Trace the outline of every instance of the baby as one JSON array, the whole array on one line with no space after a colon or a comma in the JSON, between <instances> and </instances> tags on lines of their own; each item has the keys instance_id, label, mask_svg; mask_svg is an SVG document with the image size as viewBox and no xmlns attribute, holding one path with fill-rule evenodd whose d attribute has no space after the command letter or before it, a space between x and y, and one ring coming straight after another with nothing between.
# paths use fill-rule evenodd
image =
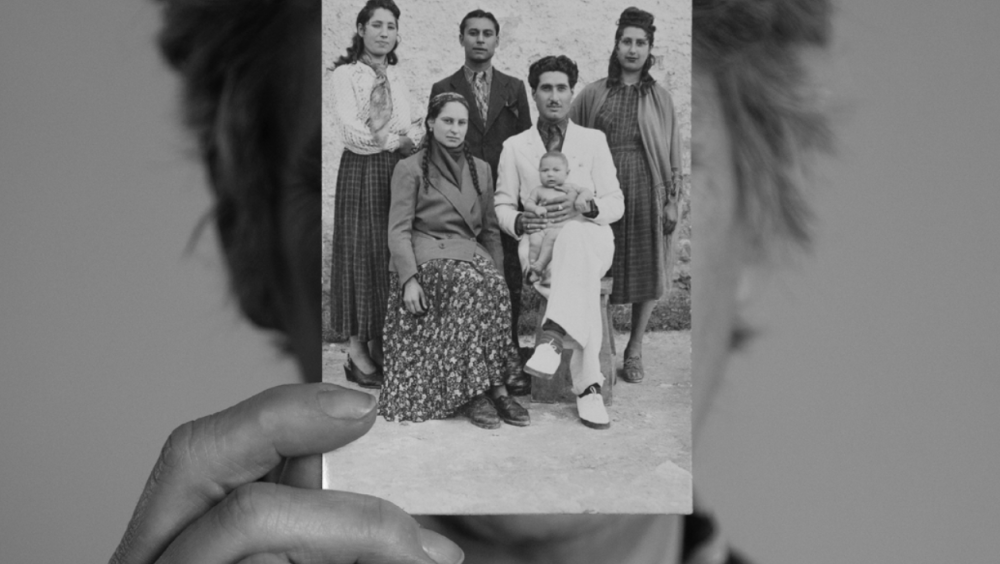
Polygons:
<instances>
[{"instance_id":1,"label":"baby","mask_svg":"<svg viewBox=\"0 0 1000 564\"><path fill-rule=\"evenodd\" d=\"M578 190L564 185L569 172L569 161L563 153L551 150L541 157L539 165L540 186L535 187L522 202L524 209L540 217L546 217L545 203L566 194L571 205L575 205L579 199L586 201L593 198L593 194L587 189ZM523 271L529 283L544 281L547 267L551 260L554 243L563 225L561 223L530 234L520 241L518 252ZM581 216L575 216L575 221L585 221Z\"/></svg>"}]
</instances>

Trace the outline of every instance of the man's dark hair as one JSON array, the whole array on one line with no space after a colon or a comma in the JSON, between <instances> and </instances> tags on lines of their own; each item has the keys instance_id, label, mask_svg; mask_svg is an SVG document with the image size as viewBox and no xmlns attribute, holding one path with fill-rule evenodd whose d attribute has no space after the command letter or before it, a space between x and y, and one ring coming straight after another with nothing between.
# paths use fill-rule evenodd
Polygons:
<instances>
[{"instance_id":1,"label":"man's dark hair","mask_svg":"<svg viewBox=\"0 0 1000 564\"><path fill-rule=\"evenodd\" d=\"M460 24L460 34L464 35L466 24L469 19L480 18L489 19L494 24L496 33L499 37L500 31L500 25L494 14L485 11L481 9L476 9L465 15Z\"/></svg>"},{"instance_id":2,"label":"man's dark hair","mask_svg":"<svg viewBox=\"0 0 1000 564\"><path fill-rule=\"evenodd\" d=\"M548 72L561 72L567 75L570 88L575 88L578 78L579 73L577 65L570 59L562 54L558 56L547 56L531 64L529 68L528 81L532 91L536 90L538 85L541 74Z\"/></svg>"}]
</instances>

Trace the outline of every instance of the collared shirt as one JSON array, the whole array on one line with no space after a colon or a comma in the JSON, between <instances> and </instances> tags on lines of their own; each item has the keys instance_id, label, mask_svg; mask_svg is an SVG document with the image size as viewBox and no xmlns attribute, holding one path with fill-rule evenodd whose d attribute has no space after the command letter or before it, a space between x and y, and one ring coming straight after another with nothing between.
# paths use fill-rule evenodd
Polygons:
<instances>
[{"instance_id":1,"label":"collared shirt","mask_svg":"<svg viewBox=\"0 0 1000 564\"><path fill-rule=\"evenodd\" d=\"M493 74L493 70L492 66L485 71L474 71L464 64L463 67L464 75L469 85L474 88L474 79L477 72L485 72L485 77L487 96L490 94L492 85Z\"/></svg>"},{"instance_id":2,"label":"collared shirt","mask_svg":"<svg viewBox=\"0 0 1000 564\"><path fill-rule=\"evenodd\" d=\"M548 149L550 138L550 127L553 122L544 119L540 117L536 125L544 145ZM556 122L562 134L562 139L556 150L562 151L563 144L567 133L569 119L568 117Z\"/></svg>"}]
</instances>

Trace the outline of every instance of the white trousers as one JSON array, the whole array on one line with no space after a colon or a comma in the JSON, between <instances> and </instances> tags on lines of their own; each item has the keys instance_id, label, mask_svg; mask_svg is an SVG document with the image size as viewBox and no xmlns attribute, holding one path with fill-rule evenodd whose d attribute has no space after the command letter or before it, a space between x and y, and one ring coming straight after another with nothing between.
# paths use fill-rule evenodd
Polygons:
<instances>
[{"instance_id":1,"label":"white trousers","mask_svg":"<svg viewBox=\"0 0 1000 564\"><path fill-rule=\"evenodd\" d=\"M566 345L573 350L570 366L574 394L580 395L591 384L603 384L599 358L602 341L602 327L600 305L600 280L611 266L614 252L614 238L610 226L587 222L573 222L565 224L556 240L550 265L551 277L548 300L544 321L551 320L563 327L568 334Z\"/></svg>"}]
</instances>

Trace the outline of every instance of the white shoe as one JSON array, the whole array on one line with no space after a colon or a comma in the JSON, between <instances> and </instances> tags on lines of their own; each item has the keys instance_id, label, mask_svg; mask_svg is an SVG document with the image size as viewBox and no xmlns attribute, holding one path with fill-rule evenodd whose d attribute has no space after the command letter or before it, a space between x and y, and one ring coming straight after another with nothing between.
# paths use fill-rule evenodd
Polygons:
<instances>
[{"instance_id":1,"label":"white shoe","mask_svg":"<svg viewBox=\"0 0 1000 564\"><path fill-rule=\"evenodd\" d=\"M544 341L536 346L533 354L524 367L524 371L533 376L544 379L549 379L553 377L558 370L562 359L562 352L561 347L557 347L557 343L550 341Z\"/></svg>"},{"instance_id":2,"label":"white shoe","mask_svg":"<svg viewBox=\"0 0 1000 564\"><path fill-rule=\"evenodd\" d=\"M589 393L581 397L577 397L577 405L579 417L584 425L596 429L606 429L610 427L610 420L604 404L602 395L599 393Z\"/></svg>"}]
</instances>

